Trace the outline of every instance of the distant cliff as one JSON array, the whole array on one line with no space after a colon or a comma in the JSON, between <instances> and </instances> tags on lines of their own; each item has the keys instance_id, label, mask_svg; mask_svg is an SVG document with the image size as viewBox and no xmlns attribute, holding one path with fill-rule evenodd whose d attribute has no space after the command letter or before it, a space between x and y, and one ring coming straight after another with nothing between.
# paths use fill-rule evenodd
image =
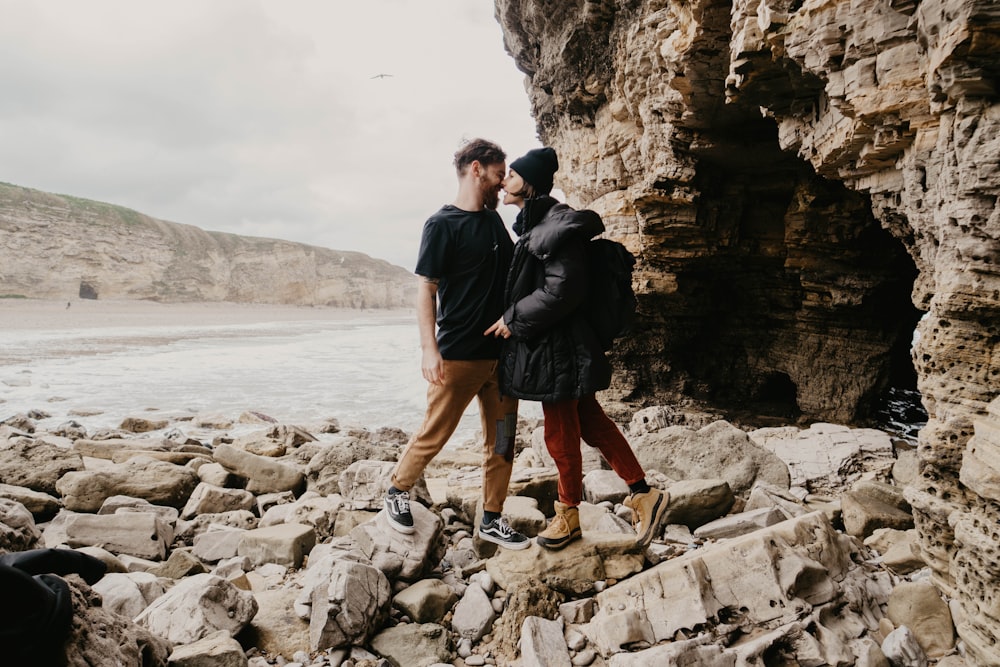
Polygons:
<instances>
[{"instance_id":1,"label":"distant cliff","mask_svg":"<svg viewBox=\"0 0 1000 667\"><path fill-rule=\"evenodd\" d=\"M218 301L326 306L356 308L391 308L412 306L415 289L414 279L408 270L357 252L340 251L291 242L206 231L193 226L162 221L122 207L0 183L0 296L18 295L33 298L59 298L142 299L166 302Z\"/></svg>"}]
</instances>

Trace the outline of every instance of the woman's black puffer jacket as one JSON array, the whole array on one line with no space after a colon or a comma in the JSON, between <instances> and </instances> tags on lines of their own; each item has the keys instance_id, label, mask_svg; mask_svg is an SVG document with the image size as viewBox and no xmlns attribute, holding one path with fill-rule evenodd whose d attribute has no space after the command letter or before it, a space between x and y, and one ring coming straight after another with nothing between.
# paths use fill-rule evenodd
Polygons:
<instances>
[{"instance_id":1,"label":"woman's black puffer jacket","mask_svg":"<svg viewBox=\"0 0 1000 667\"><path fill-rule=\"evenodd\" d=\"M577 211L549 197L528 200L513 229L520 234L506 283L504 320L512 335L504 344L499 373L501 389L505 394L522 399L549 402L579 398L607 388L610 384L611 367L585 315L589 286L586 245L590 239L604 231L603 223L597 214L588 210Z\"/></svg>"}]
</instances>

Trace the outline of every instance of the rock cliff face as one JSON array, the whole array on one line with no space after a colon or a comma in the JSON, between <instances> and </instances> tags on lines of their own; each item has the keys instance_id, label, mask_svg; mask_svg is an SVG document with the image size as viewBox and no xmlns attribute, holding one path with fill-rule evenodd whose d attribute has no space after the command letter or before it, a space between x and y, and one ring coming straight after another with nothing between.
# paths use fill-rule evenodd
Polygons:
<instances>
[{"instance_id":1,"label":"rock cliff face","mask_svg":"<svg viewBox=\"0 0 1000 667\"><path fill-rule=\"evenodd\" d=\"M284 241L205 231L195 227L158 220L124 208L0 183L0 295L17 295L34 298L148 299L158 301L221 301L368 308L412 307L416 287L412 275L404 269L356 252L345 252Z\"/></svg>"},{"instance_id":2,"label":"rock cliff face","mask_svg":"<svg viewBox=\"0 0 1000 667\"><path fill-rule=\"evenodd\" d=\"M581 0L575 1L495 0L508 49L527 79L541 140L557 149L562 167L556 179L572 204L592 207L604 216L610 235L628 244L640 259L638 282L643 329L620 349L621 397L637 400L695 398L730 407L754 404L791 416L849 422L864 419L885 387L914 374L930 419L920 435L921 483L910 492L925 557L940 587L961 601L960 633L979 664L1000 664L1000 615L995 597L1000 571L995 531L1000 515L1000 495L992 482L1000 473L989 435L997 417L977 420L1000 389L1000 102L1000 7L992 0Z\"/></svg>"}]
</instances>

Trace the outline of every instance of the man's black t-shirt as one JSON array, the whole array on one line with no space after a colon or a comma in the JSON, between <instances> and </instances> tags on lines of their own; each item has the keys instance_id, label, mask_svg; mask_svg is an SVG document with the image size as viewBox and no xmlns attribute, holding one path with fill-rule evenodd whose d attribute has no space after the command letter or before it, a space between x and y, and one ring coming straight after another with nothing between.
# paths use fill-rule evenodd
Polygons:
<instances>
[{"instance_id":1,"label":"man's black t-shirt","mask_svg":"<svg viewBox=\"0 0 1000 667\"><path fill-rule=\"evenodd\" d=\"M491 210L469 212L447 204L428 219L424 226L415 274L438 280L437 305L437 341L442 358L450 360L498 359L500 352L500 339L482 334L504 313L503 294L506 277L513 254L513 244L498 213Z\"/></svg>"}]
</instances>

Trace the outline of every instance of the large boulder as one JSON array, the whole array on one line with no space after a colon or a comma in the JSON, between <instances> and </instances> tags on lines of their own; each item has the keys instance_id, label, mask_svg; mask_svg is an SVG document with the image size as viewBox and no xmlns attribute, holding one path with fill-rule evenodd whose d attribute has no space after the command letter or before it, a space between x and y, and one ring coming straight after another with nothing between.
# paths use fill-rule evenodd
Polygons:
<instances>
[{"instance_id":1,"label":"large boulder","mask_svg":"<svg viewBox=\"0 0 1000 667\"><path fill-rule=\"evenodd\" d=\"M365 563L326 557L311 567L308 579L311 585L309 596L310 611L309 620L310 647L313 651L353 645L362 645L382 626L388 617L391 592L389 581L380 570Z\"/></svg>"},{"instance_id":2,"label":"large boulder","mask_svg":"<svg viewBox=\"0 0 1000 667\"><path fill-rule=\"evenodd\" d=\"M336 439L312 457L307 465L306 474L308 489L321 494L341 493L341 474L355 462L364 460L381 461L395 461L398 455L394 446L381 446L362 438L345 436Z\"/></svg>"},{"instance_id":3,"label":"large boulder","mask_svg":"<svg viewBox=\"0 0 1000 667\"><path fill-rule=\"evenodd\" d=\"M69 636L66 642L66 667L94 667L100 665L119 665L127 667L167 667L170 650L170 642L124 616L95 604L95 594L78 575L67 575L65 579L69 585L72 595L73 618Z\"/></svg>"},{"instance_id":4,"label":"large boulder","mask_svg":"<svg viewBox=\"0 0 1000 667\"><path fill-rule=\"evenodd\" d=\"M25 506L37 520L41 521L49 519L58 513L62 506L61 501L50 494L32 490L26 487L4 484L0 484L0 497L15 501Z\"/></svg>"},{"instance_id":5,"label":"large boulder","mask_svg":"<svg viewBox=\"0 0 1000 667\"><path fill-rule=\"evenodd\" d=\"M57 495L57 481L68 472L83 470L84 464L81 456L76 452L45 443L35 442L19 442L5 448L0 448L0 479L3 483L27 488L52 495Z\"/></svg>"},{"instance_id":6,"label":"large boulder","mask_svg":"<svg viewBox=\"0 0 1000 667\"><path fill-rule=\"evenodd\" d=\"M423 578L439 563L447 548L447 541L442 538L443 522L437 514L413 501L410 506L414 521L414 533L407 535L393 529L383 513L379 513L375 519L355 527L350 534L358 550L389 577L411 582Z\"/></svg>"},{"instance_id":7,"label":"large boulder","mask_svg":"<svg viewBox=\"0 0 1000 667\"><path fill-rule=\"evenodd\" d=\"M135 619L136 623L174 644L190 644L222 629L234 636L251 621L259 608L251 592L241 590L228 581L212 574L204 573L189 577L179 582L165 594L158 598Z\"/></svg>"},{"instance_id":8,"label":"large boulder","mask_svg":"<svg viewBox=\"0 0 1000 667\"><path fill-rule=\"evenodd\" d=\"M138 457L105 469L68 472L57 482L57 490L62 496L66 508L73 511L88 512L97 512L107 498L118 495L140 498L156 504L179 508L183 507L198 484L198 476L192 469L144 457Z\"/></svg>"},{"instance_id":9,"label":"large boulder","mask_svg":"<svg viewBox=\"0 0 1000 667\"><path fill-rule=\"evenodd\" d=\"M173 538L173 529L155 513L128 512L117 514L74 514L68 516L65 525L66 544L72 547L89 546L99 546L117 554L124 554L151 560L161 560L165 558L170 544Z\"/></svg>"},{"instance_id":10,"label":"large boulder","mask_svg":"<svg viewBox=\"0 0 1000 667\"><path fill-rule=\"evenodd\" d=\"M14 552L36 548L42 546L42 536L35 524L32 514L21 503L0 497L0 553L7 551Z\"/></svg>"},{"instance_id":11,"label":"large boulder","mask_svg":"<svg viewBox=\"0 0 1000 667\"><path fill-rule=\"evenodd\" d=\"M305 479L301 470L296 466L268 457L256 455L230 445L221 445L214 450L215 460L229 471L247 480L247 490L253 493L263 493L301 490Z\"/></svg>"},{"instance_id":12,"label":"large boulder","mask_svg":"<svg viewBox=\"0 0 1000 667\"><path fill-rule=\"evenodd\" d=\"M758 480L785 488L790 486L790 477L787 465L772 453L754 443L745 432L722 420L696 430L681 426L673 426L634 438L631 444L642 466L647 470L656 470L675 480L698 479L724 479L736 495L744 497Z\"/></svg>"}]
</instances>

